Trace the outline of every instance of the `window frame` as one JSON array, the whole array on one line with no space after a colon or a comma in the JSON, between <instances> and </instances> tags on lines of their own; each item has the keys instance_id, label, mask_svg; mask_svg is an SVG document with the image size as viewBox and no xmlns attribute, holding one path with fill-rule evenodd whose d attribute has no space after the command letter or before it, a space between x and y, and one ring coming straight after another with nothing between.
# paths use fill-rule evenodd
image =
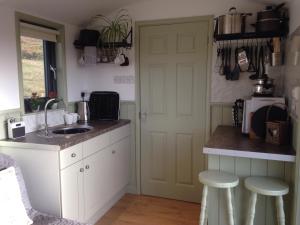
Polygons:
<instances>
[{"instance_id":1,"label":"window frame","mask_svg":"<svg viewBox=\"0 0 300 225\"><path fill-rule=\"evenodd\" d=\"M26 112L25 109L24 97L23 86L23 73L22 68L21 45L21 22L25 21L34 25L38 25L42 27L50 27L55 29L60 33L57 35L56 50L56 65L57 85L56 83L57 93L58 97L62 98L67 105L68 100L67 97L67 89L66 68L65 45L65 29L64 25L53 22L43 19L26 14L20 12L16 12L15 15L16 39L17 53L18 72L19 82L19 100L22 114L38 113L40 112ZM45 79L46 83L47 76L45 70ZM43 99L48 99L46 98L40 98Z\"/></svg>"}]
</instances>

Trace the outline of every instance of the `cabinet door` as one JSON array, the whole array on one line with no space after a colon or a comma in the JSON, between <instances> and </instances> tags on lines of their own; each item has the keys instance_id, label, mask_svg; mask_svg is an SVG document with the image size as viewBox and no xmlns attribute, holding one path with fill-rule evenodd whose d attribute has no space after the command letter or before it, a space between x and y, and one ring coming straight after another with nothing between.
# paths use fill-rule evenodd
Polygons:
<instances>
[{"instance_id":1,"label":"cabinet door","mask_svg":"<svg viewBox=\"0 0 300 225\"><path fill-rule=\"evenodd\" d=\"M112 196L111 193L111 187L113 176L111 168L112 164L112 154L109 147L102 150L84 159L85 174L84 179L85 213L85 219L88 220L109 201Z\"/></svg>"},{"instance_id":2,"label":"cabinet door","mask_svg":"<svg viewBox=\"0 0 300 225\"><path fill-rule=\"evenodd\" d=\"M130 137L127 137L112 145L111 147L113 155L112 164L113 167L112 172L114 178L113 179L113 184L112 186L114 194L115 194L125 187L128 184L129 180L129 173L130 161L129 163L130 157Z\"/></svg>"},{"instance_id":3,"label":"cabinet door","mask_svg":"<svg viewBox=\"0 0 300 225\"><path fill-rule=\"evenodd\" d=\"M82 222L84 221L83 195L83 181L84 171L82 161L76 163L71 166L61 170L61 184L62 206L62 214L63 218L71 219Z\"/></svg>"}]
</instances>

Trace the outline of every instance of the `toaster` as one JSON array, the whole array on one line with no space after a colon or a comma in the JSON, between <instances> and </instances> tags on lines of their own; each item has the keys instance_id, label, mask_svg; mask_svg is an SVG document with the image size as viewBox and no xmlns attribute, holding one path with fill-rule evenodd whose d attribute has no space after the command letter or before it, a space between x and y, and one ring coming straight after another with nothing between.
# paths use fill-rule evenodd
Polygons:
<instances>
[{"instance_id":1,"label":"toaster","mask_svg":"<svg viewBox=\"0 0 300 225\"><path fill-rule=\"evenodd\" d=\"M9 118L7 122L8 122L8 137L11 139L15 139L23 137L25 137L25 123L24 121L16 122L17 121L13 118Z\"/></svg>"}]
</instances>

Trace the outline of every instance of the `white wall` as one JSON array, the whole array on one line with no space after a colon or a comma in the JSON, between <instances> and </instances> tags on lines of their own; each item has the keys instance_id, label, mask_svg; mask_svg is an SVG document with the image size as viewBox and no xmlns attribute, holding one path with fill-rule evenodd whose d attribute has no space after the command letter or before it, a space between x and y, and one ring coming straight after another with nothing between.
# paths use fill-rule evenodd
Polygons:
<instances>
[{"instance_id":1,"label":"white wall","mask_svg":"<svg viewBox=\"0 0 300 225\"><path fill-rule=\"evenodd\" d=\"M119 93L121 100L130 101L135 99L134 69L134 64L132 64L133 58L132 51L125 51L125 54L129 56L130 65L126 67L122 67L118 65L110 64L101 64L85 66L81 66L77 63L78 57L78 51L73 47L75 46L70 46L69 53L69 58L67 58L68 89L68 100L72 102L80 100L80 92L83 91L90 93L92 91L115 91ZM73 43L75 37L71 35L69 42ZM77 31L74 28L73 31ZM71 55L71 50L73 52Z\"/></svg>"},{"instance_id":2,"label":"white wall","mask_svg":"<svg viewBox=\"0 0 300 225\"><path fill-rule=\"evenodd\" d=\"M153 20L171 18L188 17L206 15L213 15L217 16L226 13L231 6L236 6L239 11L244 12L255 12L264 8L261 4L260 4L245 0L184 0L186 1L178 0L152 0L130 5L127 8L134 21ZM131 66L128 68L121 68L117 66L100 64L95 67L86 69L86 77L88 80L88 86L90 90L115 90L120 92L122 100L135 100L134 94L135 92L134 84L115 84L114 79L118 76L127 76L132 77L135 75L134 64L134 50L131 50L130 55ZM231 102L238 98L247 96L251 94L252 87L252 83L246 75L242 75L240 81L234 82L227 81L222 77L214 73L212 77L212 102ZM215 54L214 56L213 64L215 61ZM255 16L251 19L254 20Z\"/></svg>"},{"instance_id":3,"label":"white wall","mask_svg":"<svg viewBox=\"0 0 300 225\"><path fill-rule=\"evenodd\" d=\"M12 109L16 109L20 107L19 95L18 74L17 61L16 46L15 29L14 10L0 6L0 29L1 33L0 38L0 111L5 110Z\"/></svg>"},{"instance_id":4,"label":"white wall","mask_svg":"<svg viewBox=\"0 0 300 225\"><path fill-rule=\"evenodd\" d=\"M78 56L78 51L73 47L74 38L78 35L79 29L78 27L71 25L66 25L65 27L66 55L66 65L67 81L68 101L71 102L76 101L80 99L80 91L84 90L88 90L88 83L86 77L86 75L83 70L79 65L77 62Z\"/></svg>"}]
</instances>

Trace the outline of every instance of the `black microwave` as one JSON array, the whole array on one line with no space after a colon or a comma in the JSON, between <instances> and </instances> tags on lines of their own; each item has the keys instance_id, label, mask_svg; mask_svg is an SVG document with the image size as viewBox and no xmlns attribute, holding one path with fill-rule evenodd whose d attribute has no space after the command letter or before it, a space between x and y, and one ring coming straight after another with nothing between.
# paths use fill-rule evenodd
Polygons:
<instances>
[{"instance_id":1,"label":"black microwave","mask_svg":"<svg viewBox=\"0 0 300 225\"><path fill-rule=\"evenodd\" d=\"M105 91L96 91L91 93L89 101L90 117L91 120L119 120L120 98L118 93L117 92Z\"/></svg>"}]
</instances>

